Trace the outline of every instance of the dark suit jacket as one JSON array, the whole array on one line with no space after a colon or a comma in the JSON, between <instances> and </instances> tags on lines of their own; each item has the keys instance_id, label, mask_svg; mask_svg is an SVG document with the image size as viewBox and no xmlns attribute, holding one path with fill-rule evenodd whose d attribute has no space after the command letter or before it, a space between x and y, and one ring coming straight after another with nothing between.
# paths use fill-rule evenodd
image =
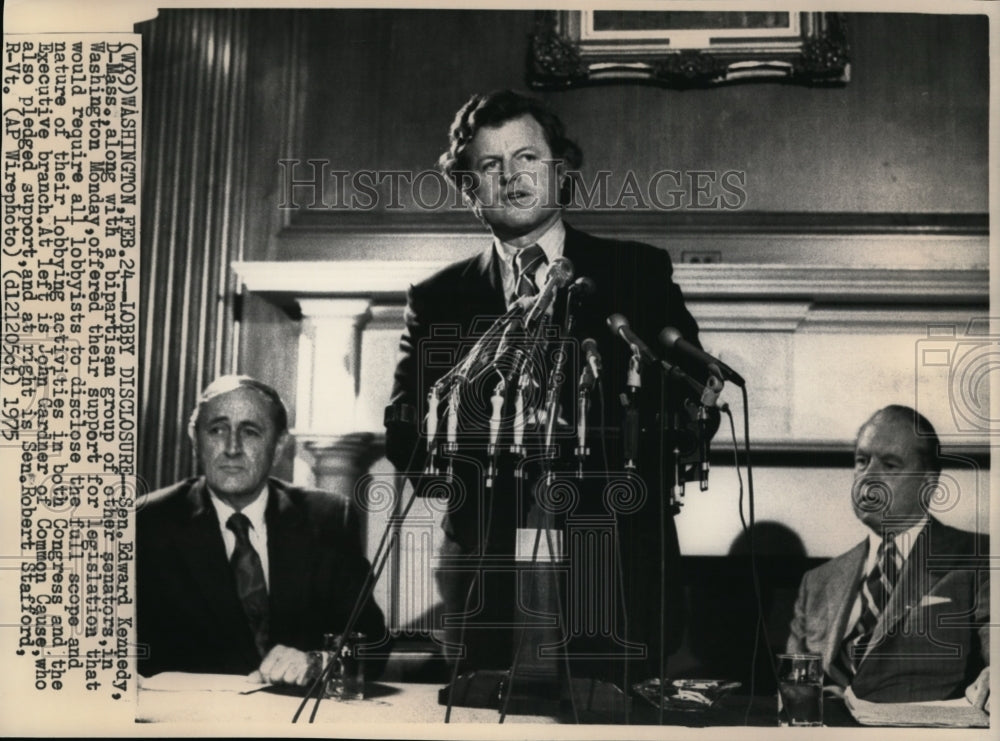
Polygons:
<instances>
[{"instance_id":1,"label":"dark suit jacket","mask_svg":"<svg viewBox=\"0 0 1000 741\"><path fill-rule=\"evenodd\" d=\"M193 478L142 497L137 505L137 613L139 642L148 648L148 657L139 661L139 672L147 676L167 670L195 672L246 674L257 668L261 660L237 595L234 577L226 555L218 519L203 478ZM270 478L266 512L269 563L270 641L305 651L321 648L323 634L342 631L369 567L361 549L358 526L348 498L338 494L303 489ZM370 600L355 628L377 642L386 636L382 611ZM366 669L370 678L381 672L385 659L374 659Z\"/></svg>"},{"instance_id":2,"label":"dark suit jacket","mask_svg":"<svg viewBox=\"0 0 1000 741\"><path fill-rule=\"evenodd\" d=\"M677 647L682 631L682 596L678 578L679 545L672 515L659 516L662 502L657 453L658 436L653 419L659 409L660 376L656 371L645 369L638 404L647 433L642 436L639 477L623 475L623 446L618 431L623 416L618 394L624 391L630 351L625 342L610 333L605 320L613 313L623 313L639 336L652 345L665 325L675 326L689 341L698 344L698 328L672 278L672 264L667 252L643 243L597 238L567 226L563 255L573 263L575 277L587 276L596 283L596 292L574 313L575 325L571 335L578 343L588 337L595 339L604 362L602 375L608 466L601 466L601 446L595 433L601 416L596 393L589 416L591 456L588 461L593 476L580 483L567 470L564 481L583 490L572 513L607 517L608 501L625 491L624 499L638 504L620 509L617 524L628 606L628 634L648 645L648 661L657 662L660 627L660 547L661 523L666 552L666 629L668 651ZM387 422L387 456L399 471L421 472L426 456L425 440L420 439L429 387L467 352L472 343L506 308L498 260L491 242L481 254L455 263L410 288L391 403L396 411L409 405L417 410L410 420ZM491 501L483 486L484 455L476 455L475 445L460 445L460 455L451 494L452 508L443 522L446 534L468 553L477 552L489 527L488 551L498 554L510 553L520 500L526 501L523 479L511 479L507 462L508 478L497 481ZM572 414L580 353L571 351L563 391L563 411ZM495 376L479 389L481 405L478 423L481 430L489 416L489 391L497 381ZM553 326L562 327L566 309L565 288L556 296ZM572 461L573 439L561 439L562 458ZM509 606L512 599L506 595L502 601Z\"/></svg>"},{"instance_id":3,"label":"dark suit jacket","mask_svg":"<svg viewBox=\"0 0 1000 741\"><path fill-rule=\"evenodd\" d=\"M617 434L622 415L618 394L624 390L630 352L626 344L607 329L606 319L611 313L623 313L639 336L652 346L663 326L673 325L691 342L698 345L698 328L672 278L672 264L667 252L643 243L601 239L567 226L563 253L574 265L576 277L587 276L596 283L596 291L574 314L576 322L571 336L579 342L588 337L595 339L603 359L604 419L610 434L608 445L611 470L622 470L622 446ZM426 392L506 307L495 249L490 244L482 253L449 266L409 289L406 322L391 400L397 408L408 405L418 410L413 421L387 423L387 456L399 471L421 471L425 461L425 447L418 435L426 409ZM452 512L446 525L450 535L472 549L478 542L476 528L482 521L475 489L465 492L463 506ZM659 375L648 368L644 373L640 405L645 412L644 426L651 429L651 419L659 407ZM641 466L650 492L659 492L658 484L649 478L655 470L655 433L649 432L644 450L645 466ZM577 353L571 353L563 399L570 400L579 370ZM561 327L566 307L564 290L556 297L554 323ZM455 339L436 339L434 329L455 327ZM589 416L594 429L600 417L596 403ZM563 446L564 457L574 445L568 440ZM435 350L446 362L432 363ZM461 339L467 341L463 349L454 350ZM594 441L592 459L596 461L598 445ZM573 410L572 401L563 404L564 410Z\"/></svg>"},{"instance_id":4,"label":"dark suit jacket","mask_svg":"<svg viewBox=\"0 0 1000 741\"><path fill-rule=\"evenodd\" d=\"M854 601L859 591L867 550L867 539L846 553L805 574L799 592L787 647L788 652L814 652L822 655L824 669L833 681L844 687L849 682L858 698L876 702L899 702L959 698L989 660L988 626L989 619L988 562L989 547L985 537L945 526L932 518L918 536L899 576L899 580L876 627L872 639L852 682L840 672L833 661L850 626L846 624Z\"/></svg>"}]
</instances>

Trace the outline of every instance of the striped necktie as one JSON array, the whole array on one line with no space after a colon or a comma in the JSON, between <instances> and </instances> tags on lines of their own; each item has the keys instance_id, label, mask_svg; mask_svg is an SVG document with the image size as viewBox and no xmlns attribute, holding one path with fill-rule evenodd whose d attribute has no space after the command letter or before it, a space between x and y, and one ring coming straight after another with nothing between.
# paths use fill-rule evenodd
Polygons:
<instances>
[{"instance_id":1,"label":"striped necktie","mask_svg":"<svg viewBox=\"0 0 1000 741\"><path fill-rule=\"evenodd\" d=\"M537 243L519 251L515 257L515 266L516 270L515 287L516 297L534 296L539 293L539 288L535 280L535 276L541 265L546 264L547 260L545 253Z\"/></svg>"},{"instance_id":2,"label":"striped necktie","mask_svg":"<svg viewBox=\"0 0 1000 741\"><path fill-rule=\"evenodd\" d=\"M238 593L258 650L262 658L267 653L269 616L268 595L261 561L249 538L250 520L243 514L238 512L231 515L226 526L236 535L236 545L230 560L234 573Z\"/></svg>"},{"instance_id":3,"label":"striped necktie","mask_svg":"<svg viewBox=\"0 0 1000 741\"><path fill-rule=\"evenodd\" d=\"M862 583L860 592L862 601L861 613L854 627L842 644L839 658L851 677L856 673L858 665L864 656L876 625L885 609L893 590L897 583L902 564L902 556L891 533L885 537L878 550L875 563L869 575Z\"/></svg>"}]
</instances>

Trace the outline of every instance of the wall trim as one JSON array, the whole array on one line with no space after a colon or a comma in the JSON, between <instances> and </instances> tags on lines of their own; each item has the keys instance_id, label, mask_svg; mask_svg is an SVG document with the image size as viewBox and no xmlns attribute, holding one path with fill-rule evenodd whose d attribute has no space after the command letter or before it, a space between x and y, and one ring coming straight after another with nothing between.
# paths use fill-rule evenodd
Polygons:
<instances>
[{"instance_id":1,"label":"wall trim","mask_svg":"<svg viewBox=\"0 0 1000 741\"><path fill-rule=\"evenodd\" d=\"M666 229L672 232L746 233L767 234L783 233L804 234L908 234L989 235L989 215L980 213L929 213L785 212L712 209L701 210L581 210L567 209L566 219L581 228L595 231L612 230L617 233ZM438 210L365 211L347 208L302 208L289 210L286 229L291 232L299 230L393 232L463 232L475 230L475 222L469 211L460 203Z\"/></svg>"},{"instance_id":2,"label":"wall trim","mask_svg":"<svg viewBox=\"0 0 1000 741\"><path fill-rule=\"evenodd\" d=\"M682 264L675 267L674 277L688 299L735 300L757 301L766 300L925 306L930 304L988 307L989 275L987 270L885 269L783 265L725 264ZM387 302L403 301L408 286L425 278L450 263L446 260L344 260L334 261L234 262L232 267L247 290L265 296L279 305L308 297L371 297Z\"/></svg>"}]
</instances>

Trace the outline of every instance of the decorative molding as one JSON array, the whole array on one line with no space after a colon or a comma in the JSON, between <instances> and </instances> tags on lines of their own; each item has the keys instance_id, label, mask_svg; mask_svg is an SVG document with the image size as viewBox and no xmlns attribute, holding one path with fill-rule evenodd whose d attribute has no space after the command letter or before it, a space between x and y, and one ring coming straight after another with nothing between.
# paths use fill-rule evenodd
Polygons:
<instances>
[{"instance_id":1,"label":"decorative molding","mask_svg":"<svg viewBox=\"0 0 1000 741\"><path fill-rule=\"evenodd\" d=\"M929 303L975 305L988 305L989 275L987 270L950 270L839 268L769 265L724 264L709 265L683 264L675 267L675 278L688 298L736 299L804 299L829 302L905 304L925 305Z\"/></svg>"},{"instance_id":2,"label":"decorative molding","mask_svg":"<svg viewBox=\"0 0 1000 741\"><path fill-rule=\"evenodd\" d=\"M737 304L726 301L687 300L686 304L689 310L697 319L700 332L727 331L754 332L773 331L793 332L797 330L806 318L812 305L809 301L776 302L754 301L742 301Z\"/></svg>"},{"instance_id":3,"label":"decorative molding","mask_svg":"<svg viewBox=\"0 0 1000 741\"><path fill-rule=\"evenodd\" d=\"M850 267L953 269L986 269L989 265L989 222L986 214L843 214L732 212L697 212L569 211L566 218L574 225L598 236L647 242L668 251L675 263L698 262L820 265ZM386 214L300 211L277 236L274 254L285 260L407 260L414 258L451 261L477 253L489 244L489 237L468 213Z\"/></svg>"},{"instance_id":4,"label":"decorative molding","mask_svg":"<svg viewBox=\"0 0 1000 741\"><path fill-rule=\"evenodd\" d=\"M774 440L761 438L752 441L754 467L849 468L852 464L854 451L853 440ZM385 449L385 435L382 431L353 433L349 435L319 435L292 431L298 444L309 457L310 464L319 466L324 457L332 453L350 459L358 455L381 457ZM963 458L974 461L984 469L989 469L992 452L998 447L971 439L948 441L942 445L941 453L945 460ZM732 464L732 450L717 439L712 447L711 454L713 465L728 466ZM361 448L371 452L361 454Z\"/></svg>"},{"instance_id":5,"label":"decorative molding","mask_svg":"<svg viewBox=\"0 0 1000 741\"><path fill-rule=\"evenodd\" d=\"M675 267L674 277L688 299L765 301L769 300L839 303L988 306L989 275L987 270L945 270L806 267L793 265L715 264L680 264ZM299 299L321 297L369 297L386 302L403 301L408 286L425 278L449 264L449 260L346 260L342 261L238 262L232 266L247 290L271 299L280 305L291 305Z\"/></svg>"},{"instance_id":6,"label":"decorative molding","mask_svg":"<svg viewBox=\"0 0 1000 741\"><path fill-rule=\"evenodd\" d=\"M771 234L783 233L804 234L919 234L926 233L987 235L989 230L989 217L986 213L794 212L707 209L695 210L627 209L587 209L570 207L566 212L567 218L575 225L588 230L611 229L622 231L668 230L672 233L707 232L714 234L742 233ZM289 212L288 231L407 233L455 233L484 234L469 210L463 206L435 210L363 211L338 208L300 208Z\"/></svg>"},{"instance_id":7,"label":"decorative molding","mask_svg":"<svg viewBox=\"0 0 1000 741\"><path fill-rule=\"evenodd\" d=\"M835 333L858 334L906 334L926 336L929 325L953 325L959 329L959 334L967 327L973 315L970 311L939 306L876 308L869 308L865 311L849 308L817 306L811 308L798 330L802 333L815 333L830 334ZM984 304L981 314L985 319L987 310Z\"/></svg>"},{"instance_id":8,"label":"decorative molding","mask_svg":"<svg viewBox=\"0 0 1000 741\"><path fill-rule=\"evenodd\" d=\"M394 261L352 260L348 261L244 262L236 263L232 266L248 291L264 295L272 294L293 296L297 298L314 297L362 297L369 296L401 298L409 284L422 280L446 265L448 261L420 260Z\"/></svg>"},{"instance_id":9,"label":"decorative molding","mask_svg":"<svg viewBox=\"0 0 1000 741\"><path fill-rule=\"evenodd\" d=\"M297 301L303 318L318 319L322 320L329 319L351 319L354 323L365 322L371 317L371 301L363 298L356 299L342 298L338 296L336 301L331 301L326 297L313 299L301 298Z\"/></svg>"},{"instance_id":10,"label":"decorative molding","mask_svg":"<svg viewBox=\"0 0 1000 741\"><path fill-rule=\"evenodd\" d=\"M368 471L372 464L384 455L385 445L384 436L369 432L355 432L344 434L325 434L308 431L292 430L299 453L311 467L316 475L352 475L357 477Z\"/></svg>"}]
</instances>

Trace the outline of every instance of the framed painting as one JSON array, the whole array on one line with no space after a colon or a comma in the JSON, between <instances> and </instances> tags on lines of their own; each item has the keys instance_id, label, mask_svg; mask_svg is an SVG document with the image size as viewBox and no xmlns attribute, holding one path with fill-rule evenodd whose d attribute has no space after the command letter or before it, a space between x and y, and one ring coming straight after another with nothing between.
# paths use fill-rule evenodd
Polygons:
<instances>
[{"instance_id":1,"label":"framed painting","mask_svg":"<svg viewBox=\"0 0 1000 741\"><path fill-rule=\"evenodd\" d=\"M530 44L529 82L535 89L553 89L623 81L636 81L677 88L706 87L728 83L763 80L819 85L839 85L849 81L850 66L843 18L838 14L810 12L768 11L640 10L593 10L575 11L541 11Z\"/></svg>"}]
</instances>

